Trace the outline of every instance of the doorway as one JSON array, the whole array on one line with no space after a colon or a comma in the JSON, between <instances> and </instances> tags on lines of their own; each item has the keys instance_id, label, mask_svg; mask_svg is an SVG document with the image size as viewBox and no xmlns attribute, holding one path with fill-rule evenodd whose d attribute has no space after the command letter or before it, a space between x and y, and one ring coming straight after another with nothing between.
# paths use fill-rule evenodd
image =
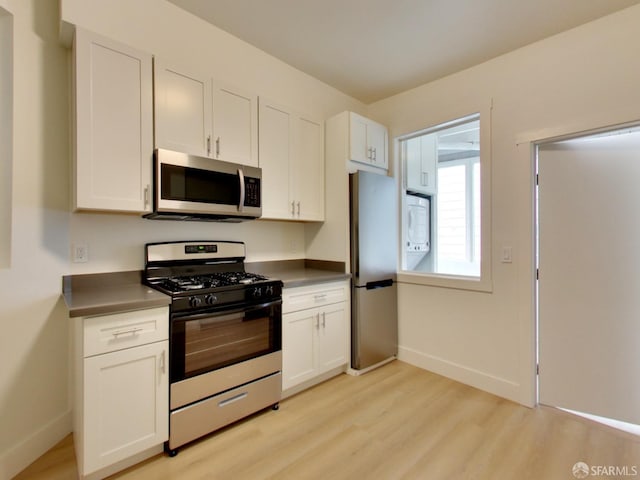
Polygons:
<instances>
[{"instance_id":1,"label":"doorway","mask_svg":"<svg viewBox=\"0 0 640 480\"><path fill-rule=\"evenodd\" d=\"M640 379L637 374L640 363L640 128L636 127L537 144L536 148L537 178L537 253L539 278L537 286L538 347L538 399L541 404L640 425Z\"/></svg>"}]
</instances>

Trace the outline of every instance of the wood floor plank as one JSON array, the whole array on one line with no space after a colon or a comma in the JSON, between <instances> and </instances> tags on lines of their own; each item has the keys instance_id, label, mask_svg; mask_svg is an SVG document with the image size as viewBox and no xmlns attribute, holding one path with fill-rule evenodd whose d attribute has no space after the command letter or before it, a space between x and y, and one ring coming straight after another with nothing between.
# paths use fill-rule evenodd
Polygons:
<instances>
[{"instance_id":1,"label":"wood floor plank","mask_svg":"<svg viewBox=\"0 0 640 480\"><path fill-rule=\"evenodd\" d=\"M574 478L570 471L577 461L589 464L636 467L640 473L640 438L549 407L527 408L401 362L396 361L358 377L342 375L282 401L279 411L266 410L184 447L174 459L161 454L110 478L122 480L260 480L265 479L290 480L343 480L476 479L481 480L542 479L549 480ZM15 480L72 480L77 476L72 440L69 436L18 476Z\"/></svg>"}]
</instances>

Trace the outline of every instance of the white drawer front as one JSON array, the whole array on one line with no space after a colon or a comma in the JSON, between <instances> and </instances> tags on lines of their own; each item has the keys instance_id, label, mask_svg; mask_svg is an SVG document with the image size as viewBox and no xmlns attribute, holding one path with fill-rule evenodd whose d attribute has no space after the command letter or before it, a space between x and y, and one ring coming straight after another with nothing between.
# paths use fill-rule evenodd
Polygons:
<instances>
[{"instance_id":1,"label":"white drawer front","mask_svg":"<svg viewBox=\"0 0 640 480\"><path fill-rule=\"evenodd\" d=\"M115 351L168 339L169 332L168 321L168 307L160 307L147 309L115 314L92 317L84 318L84 357Z\"/></svg>"},{"instance_id":2,"label":"white drawer front","mask_svg":"<svg viewBox=\"0 0 640 480\"><path fill-rule=\"evenodd\" d=\"M283 313L285 313L341 302L347 300L348 288L346 282L334 282L287 289L285 288L283 292Z\"/></svg>"}]
</instances>

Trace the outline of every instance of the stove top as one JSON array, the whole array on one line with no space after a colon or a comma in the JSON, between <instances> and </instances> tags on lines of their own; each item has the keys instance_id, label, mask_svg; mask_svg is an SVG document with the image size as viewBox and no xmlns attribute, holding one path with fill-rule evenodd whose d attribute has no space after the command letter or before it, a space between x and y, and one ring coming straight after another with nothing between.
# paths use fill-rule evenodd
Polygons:
<instances>
[{"instance_id":1,"label":"stove top","mask_svg":"<svg viewBox=\"0 0 640 480\"><path fill-rule=\"evenodd\" d=\"M215 241L174 242L152 243L146 245L146 254L145 269L143 283L173 297L170 306L171 313L200 312L206 309L229 307L241 304L254 304L281 300L282 286L281 280L271 279L259 274L246 272L244 267L245 247L243 242Z\"/></svg>"},{"instance_id":2,"label":"stove top","mask_svg":"<svg viewBox=\"0 0 640 480\"><path fill-rule=\"evenodd\" d=\"M193 275L175 276L166 278L158 279L150 283L155 287L171 294L177 294L187 292L197 293L204 292L210 292L222 287L250 285L261 282L270 281L266 276L242 271L235 271L233 272L222 272L199 275Z\"/></svg>"}]
</instances>

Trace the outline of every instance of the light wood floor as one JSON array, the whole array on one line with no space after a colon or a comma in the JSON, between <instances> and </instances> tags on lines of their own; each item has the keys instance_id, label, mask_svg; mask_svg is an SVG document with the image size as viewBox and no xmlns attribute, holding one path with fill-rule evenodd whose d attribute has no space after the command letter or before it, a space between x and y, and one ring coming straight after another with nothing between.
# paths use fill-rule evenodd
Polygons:
<instances>
[{"instance_id":1,"label":"light wood floor","mask_svg":"<svg viewBox=\"0 0 640 480\"><path fill-rule=\"evenodd\" d=\"M265 411L184 447L176 457L157 456L112 477L124 480L283 479L379 480L396 479L534 479L538 480L573 479L572 466L579 461L594 465L638 467L640 477L640 438L546 407L530 409L403 363L396 361L359 377L340 376L283 401L279 411ZM64 440L18 476L16 480L74 480L77 474L71 436Z\"/></svg>"}]
</instances>

